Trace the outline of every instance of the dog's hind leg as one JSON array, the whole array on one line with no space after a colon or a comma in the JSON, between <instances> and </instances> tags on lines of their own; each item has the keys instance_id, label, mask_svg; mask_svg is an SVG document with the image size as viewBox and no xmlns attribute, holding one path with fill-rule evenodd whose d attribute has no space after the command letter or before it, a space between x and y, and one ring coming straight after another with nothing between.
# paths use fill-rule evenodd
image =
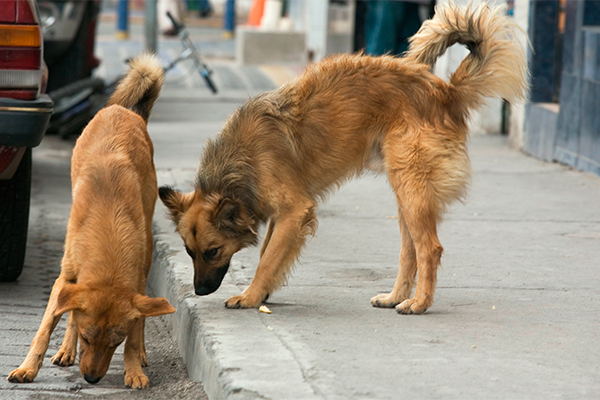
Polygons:
<instances>
[{"instance_id":1,"label":"dog's hind leg","mask_svg":"<svg viewBox=\"0 0 600 400\"><path fill-rule=\"evenodd\" d=\"M382 146L389 180L395 192L399 210L414 245L414 253L418 276L414 297L404 300L394 308L401 314L422 314L432 305L437 278L437 271L443 250L437 235L437 223L441 218L443 207L439 199L438 183L435 181L438 176L439 151L432 140L437 132L418 126L414 126L390 132L386 137ZM411 286L410 279L414 273L414 263L408 262L405 269L402 265L395 289L392 294L397 297L392 300L400 300L401 296L407 295ZM409 260L411 256L409 252L405 254ZM403 232L403 237L408 236Z\"/></svg>"},{"instance_id":2,"label":"dog's hind leg","mask_svg":"<svg viewBox=\"0 0 600 400\"><path fill-rule=\"evenodd\" d=\"M393 288L390 293L383 293L376 296L371 299L372 305L376 307L392 308L399 304L410 297L412 289L414 286L417 267L416 253L413 241L402 214L402 210L398 208L398 217L401 236L401 246L399 268L398 274Z\"/></svg>"},{"instance_id":3,"label":"dog's hind leg","mask_svg":"<svg viewBox=\"0 0 600 400\"><path fill-rule=\"evenodd\" d=\"M260 259L255 275L249 287L240 295L234 296L225 301L225 305L229 308L257 308L266 297L285 283L288 274L300 254L308 236L314 234L317 226L317 221L313 202L309 200L294 201L294 206L290 206L289 210L282 215L272 220L272 233Z\"/></svg>"},{"instance_id":4,"label":"dog's hind leg","mask_svg":"<svg viewBox=\"0 0 600 400\"><path fill-rule=\"evenodd\" d=\"M78 333L73 318L73 311L70 311L68 317L67 327L62 344L58 352L51 358L51 363L65 367L74 364L77 352Z\"/></svg>"},{"instance_id":5,"label":"dog's hind leg","mask_svg":"<svg viewBox=\"0 0 600 400\"><path fill-rule=\"evenodd\" d=\"M8 380L15 383L32 382L37 375L43 363L44 356L48 348L50 337L59 321L62 314L57 314L59 292L65 283L61 276L56 281L52 289L47 307L38 330L33 340L29 351L25 359L20 366L9 374Z\"/></svg>"},{"instance_id":6,"label":"dog's hind leg","mask_svg":"<svg viewBox=\"0 0 600 400\"><path fill-rule=\"evenodd\" d=\"M440 264L441 257L443 249L438 239L436 225L437 219L434 213L425 209L421 209L417 208L406 208L406 222L414 242L416 254L418 275L417 283L415 293L413 298L405 300L395 307L399 313L406 314L420 314L425 312L432 304L437 280L437 269Z\"/></svg>"}]
</instances>

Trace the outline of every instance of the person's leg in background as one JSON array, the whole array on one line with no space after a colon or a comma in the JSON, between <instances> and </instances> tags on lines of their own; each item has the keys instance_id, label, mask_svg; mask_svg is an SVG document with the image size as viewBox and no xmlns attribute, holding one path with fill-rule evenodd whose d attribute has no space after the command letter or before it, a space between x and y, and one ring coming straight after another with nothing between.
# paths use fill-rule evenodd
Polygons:
<instances>
[{"instance_id":1,"label":"person's leg in background","mask_svg":"<svg viewBox=\"0 0 600 400\"><path fill-rule=\"evenodd\" d=\"M373 0L366 2L366 14L364 26L364 36L366 53L370 55L380 55L389 53L391 54L400 55L408 50L408 39L417 32L421 25L422 21L419 10L421 6L430 9L433 2L429 0L401 1L402 0Z\"/></svg>"},{"instance_id":2,"label":"person's leg in background","mask_svg":"<svg viewBox=\"0 0 600 400\"><path fill-rule=\"evenodd\" d=\"M200 17L207 17L211 15L213 11L212 5L211 4L209 0L197 0L199 11Z\"/></svg>"},{"instance_id":3,"label":"person's leg in background","mask_svg":"<svg viewBox=\"0 0 600 400\"><path fill-rule=\"evenodd\" d=\"M408 39L412 36L417 33L422 23L419 11L420 4L414 2L397 1L402 9L402 19L399 25L399 29L396 44L395 53L400 55L407 51L409 46Z\"/></svg>"},{"instance_id":4,"label":"person's leg in background","mask_svg":"<svg viewBox=\"0 0 600 400\"><path fill-rule=\"evenodd\" d=\"M367 2L367 12L365 24L365 49L367 54L376 56L395 52L397 45L399 25L403 17L403 11L402 2L391 0L373 0Z\"/></svg>"}]
</instances>

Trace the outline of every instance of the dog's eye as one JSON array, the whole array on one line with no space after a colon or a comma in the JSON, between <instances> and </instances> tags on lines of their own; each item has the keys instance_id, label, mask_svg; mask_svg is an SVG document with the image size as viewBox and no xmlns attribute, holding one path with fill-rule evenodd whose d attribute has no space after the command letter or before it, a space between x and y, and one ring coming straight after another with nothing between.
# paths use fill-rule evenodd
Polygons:
<instances>
[{"instance_id":1,"label":"dog's eye","mask_svg":"<svg viewBox=\"0 0 600 400\"><path fill-rule=\"evenodd\" d=\"M88 340L85 336L81 335L80 334L81 339L85 344L89 345L89 341Z\"/></svg>"},{"instance_id":2,"label":"dog's eye","mask_svg":"<svg viewBox=\"0 0 600 400\"><path fill-rule=\"evenodd\" d=\"M217 248L213 248L208 250L203 253L203 257L206 262L209 262L213 260L216 256L220 248L221 247Z\"/></svg>"},{"instance_id":3,"label":"dog's eye","mask_svg":"<svg viewBox=\"0 0 600 400\"><path fill-rule=\"evenodd\" d=\"M194 260L195 260L195 253L187 246L185 246L185 249L188 255Z\"/></svg>"}]
</instances>

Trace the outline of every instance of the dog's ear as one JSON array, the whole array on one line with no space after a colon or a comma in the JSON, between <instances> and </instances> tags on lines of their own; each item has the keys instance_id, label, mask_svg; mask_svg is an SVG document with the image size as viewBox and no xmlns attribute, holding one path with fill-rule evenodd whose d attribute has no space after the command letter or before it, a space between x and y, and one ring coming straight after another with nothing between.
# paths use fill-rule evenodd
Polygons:
<instances>
[{"instance_id":1,"label":"dog's ear","mask_svg":"<svg viewBox=\"0 0 600 400\"><path fill-rule=\"evenodd\" d=\"M159 197L169 211L171 220L177 225L182 216L189 208L193 202L194 192L192 192L185 194L168 186L163 186L159 188Z\"/></svg>"},{"instance_id":2,"label":"dog's ear","mask_svg":"<svg viewBox=\"0 0 600 400\"><path fill-rule=\"evenodd\" d=\"M216 228L234 236L241 236L247 234L249 231L254 233L252 228L254 224L252 219L248 217L246 212L240 202L234 199L227 197L220 199L214 214L214 221Z\"/></svg>"},{"instance_id":3,"label":"dog's ear","mask_svg":"<svg viewBox=\"0 0 600 400\"><path fill-rule=\"evenodd\" d=\"M157 316L174 313L176 311L174 307L171 306L167 299L161 297L151 298L147 296L137 294L139 295L134 296L133 303L135 307L139 310L141 316L148 317Z\"/></svg>"},{"instance_id":4,"label":"dog's ear","mask_svg":"<svg viewBox=\"0 0 600 400\"><path fill-rule=\"evenodd\" d=\"M66 312L81 308L82 308L85 298L85 288L80 284L76 284L66 283L60 290L58 295L57 300L56 308L54 312L54 316L60 316Z\"/></svg>"}]
</instances>

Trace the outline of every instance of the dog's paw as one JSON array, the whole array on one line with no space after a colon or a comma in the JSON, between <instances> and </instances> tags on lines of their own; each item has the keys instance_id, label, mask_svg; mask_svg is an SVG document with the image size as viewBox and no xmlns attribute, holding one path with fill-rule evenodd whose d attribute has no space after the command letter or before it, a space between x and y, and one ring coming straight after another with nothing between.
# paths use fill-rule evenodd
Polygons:
<instances>
[{"instance_id":1,"label":"dog's paw","mask_svg":"<svg viewBox=\"0 0 600 400\"><path fill-rule=\"evenodd\" d=\"M225 301L225 306L230 309L247 308L258 308L261 304L265 296L255 296L249 295L245 292L240 295L233 296Z\"/></svg>"},{"instance_id":2,"label":"dog's paw","mask_svg":"<svg viewBox=\"0 0 600 400\"><path fill-rule=\"evenodd\" d=\"M73 365L75 361L76 355L76 351L65 351L61 349L50 359L53 364L65 367Z\"/></svg>"},{"instance_id":3,"label":"dog's paw","mask_svg":"<svg viewBox=\"0 0 600 400\"><path fill-rule=\"evenodd\" d=\"M7 378L9 382L16 383L32 383L38 372L31 369L23 368L17 368L10 373Z\"/></svg>"},{"instance_id":4,"label":"dog's paw","mask_svg":"<svg viewBox=\"0 0 600 400\"><path fill-rule=\"evenodd\" d=\"M401 314L423 314L428 308L431 304L431 302L424 300L419 301L414 298L410 299L407 299L395 307L396 311Z\"/></svg>"},{"instance_id":5,"label":"dog's paw","mask_svg":"<svg viewBox=\"0 0 600 400\"><path fill-rule=\"evenodd\" d=\"M378 295L371 298L371 302L372 306L382 308L393 308L403 300L397 300L396 296L393 296L393 293L383 293Z\"/></svg>"},{"instance_id":6,"label":"dog's paw","mask_svg":"<svg viewBox=\"0 0 600 400\"><path fill-rule=\"evenodd\" d=\"M134 389L141 389L149 387L149 380L147 376L141 372L136 373L132 372L125 372L125 385Z\"/></svg>"}]
</instances>

